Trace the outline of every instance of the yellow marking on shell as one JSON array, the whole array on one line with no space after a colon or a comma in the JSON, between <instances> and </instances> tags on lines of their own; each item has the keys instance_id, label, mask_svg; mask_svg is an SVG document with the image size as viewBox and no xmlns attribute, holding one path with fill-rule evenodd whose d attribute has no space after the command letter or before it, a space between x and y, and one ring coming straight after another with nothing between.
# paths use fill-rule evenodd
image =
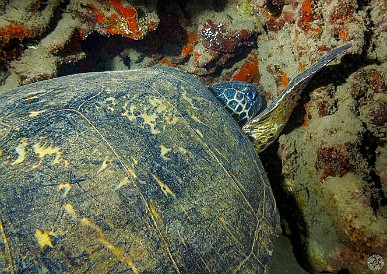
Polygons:
<instances>
[{"instance_id":1,"label":"yellow marking on shell","mask_svg":"<svg viewBox=\"0 0 387 274\"><path fill-rule=\"evenodd\" d=\"M175 194L174 193L169 187L168 185L161 181L158 177L153 174L152 175L152 176L159 185L161 189L166 196L170 195L174 198L176 198Z\"/></svg>"},{"instance_id":2,"label":"yellow marking on shell","mask_svg":"<svg viewBox=\"0 0 387 274\"><path fill-rule=\"evenodd\" d=\"M27 97L26 100L29 104L30 103L34 101L34 99L38 99L40 97L36 95L32 95L34 96Z\"/></svg>"},{"instance_id":3,"label":"yellow marking on shell","mask_svg":"<svg viewBox=\"0 0 387 274\"><path fill-rule=\"evenodd\" d=\"M53 161L52 160L52 165L59 164L61 161L61 153L59 147L47 146L44 145L46 144L42 144L39 142L35 144L34 143L33 148L34 152L37 154L40 159L39 163L33 166L36 167L40 165L46 155L55 155L55 157Z\"/></svg>"},{"instance_id":4,"label":"yellow marking on shell","mask_svg":"<svg viewBox=\"0 0 387 274\"><path fill-rule=\"evenodd\" d=\"M127 171L128 170L130 175L134 178L137 178L137 176L134 170L134 169L127 167Z\"/></svg>"},{"instance_id":5,"label":"yellow marking on shell","mask_svg":"<svg viewBox=\"0 0 387 274\"><path fill-rule=\"evenodd\" d=\"M145 112L141 112L138 116L134 115L135 107L134 105L131 105L129 109L127 109L127 103L125 103L123 107L124 111L125 110L123 114L121 115L127 117L130 121L134 121L138 117L143 119L143 124L139 127L145 128L145 125L148 125L150 128L150 132L153 134L159 134L161 130L156 129L156 120L159 116L155 113L150 114L150 115Z\"/></svg>"},{"instance_id":6,"label":"yellow marking on shell","mask_svg":"<svg viewBox=\"0 0 387 274\"><path fill-rule=\"evenodd\" d=\"M162 219L160 217L152 200L149 201L149 205L151 212L151 213L153 216L157 224L157 225L161 225L162 223Z\"/></svg>"},{"instance_id":7,"label":"yellow marking on shell","mask_svg":"<svg viewBox=\"0 0 387 274\"><path fill-rule=\"evenodd\" d=\"M193 100L190 95L189 97L188 94L186 90L183 90L181 93L181 99L182 99L189 103L190 105L190 107L186 109L194 109L198 110L198 108L194 105ZM196 98L199 100L204 100L201 98Z\"/></svg>"},{"instance_id":8,"label":"yellow marking on shell","mask_svg":"<svg viewBox=\"0 0 387 274\"><path fill-rule=\"evenodd\" d=\"M159 146L161 150L161 157L165 160L171 160L171 158L167 157L166 154L171 151L172 151L172 149L167 147L166 146L162 144L162 145Z\"/></svg>"},{"instance_id":9,"label":"yellow marking on shell","mask_svg":"<svg viewBox=\"0 0 387 274\"><path fill-rule=\"evenodd\" d=\"M133 179L137 178L137 175L134 170L134 166L138 163L138 159L134 157L132 158L133 162L133 165L132 163L131 168L129 167L127 167L127 169L129 173L133 178Z\"/></svg>"},{"instance_id":10,"label":"yellow marking on shell","mask_svg":"<svg viewBox=\"0 0 387 274\"><path fill-rule=\"evenodd\" d=\"M128 105L128 104L126 101L123 107L122 107L124 111L125 112L120 115L127 117L129 120L133 120L136 119L137 116L134 115L135 105L131 105L129 109L127 109Z\"/></svg>"},{"instance_id":11,"label":"yellow marking on shell","mask_svg":"<svg viewBox=\"0 0 387 274\"><path fill-rule=\"evenodd\" d=\"M220 216L219 219L220 223L222 224L224 228L235 242L238 243L239 246L243 246L242 243L241 243L233 232L231 227L227 223L224 217L222 216ZM249 255L244 258L241 263L239 263L236 267L231 273L235 274L239 272L241 268L244 263L251 255L250 253Z\"/></svg>"},{"instance_id":12,"label":"yellow marking on shell","mask_svg":"<svg viewBox=\"0 0 387 274\"><path fill-rule=\"evenodd\" d=\"M149 103L153 106L157 108L156 112L161 112L167 109L167 108L166 104L163 104L163 101L161 99L153 97L154 98L149 98Z\"/></svg>"},{"instance_id":13,"label":"yellow marking on shell","mask_svg":"<svg viewBox=\"0 0 387 274\"><path fill-rule=\"evenodd\" d=\"M178 149L181 153L186 154L187 152L187 150L183 147L179 146Z\"/></svg>"},{"instance_id":14,"label":"yellow marking on shell","mask_svg":"<svg viewBox=\"0 0 387 274\"><path fill-rule=\"evenodd\" d=\"M13 266L13 258L7 237L7 236L5 233L3 224L1 218L0 219L0 231L3 242L3 254L5 255L6 252L7 261L8 262L6 262L3 260L3 263L6 263L9 265L8 270L9 270L11 274L14 274L15 272ZM3 271L6 269L4 265L3 266ZM2 256L2 258L5 259L5 256Z\"/></svg>"},{"instance_id":15,"label":"yellow marking on shell","mask_svg":"<svg viewBox=\"0 0 387 274\"><path fill-rule=\"evenodd\" d=\"M28 113L28 117L32 118L36 117L41 114L47 111L48 110L41 110L39 111L31 111Z\"/></svg>"},{"instance_id":16,"label":"yellow marking on shell","mask_svg":"<svg viewBox=\"0 0 387 274\"><path fill-rule=\"evenodd\" d=\"M184 237L181 236L177 230L178 236L178 237L180 241L184 246L186 249L189 247L187 242Z\"/></svg>"},{"instance_id":17,"label":"yellow marking on shell","mask_svg":"<svg viewBox=\"0 0 387 274\"><path fill-rule=\"evenodd\" d=\"M190 104L192 108L196 108L197 109L194 105L193 102L192 97L191 99L188 95L187 97L187 91L185 90L184 89L181 93L181 99L185 100L186 101Z\"/></svg>"},{"instance_id":18,"label":"yellow marking on shell","mask_svg":"<svg viewBox=\"0 0 387 274\"><path fill-rule=\"evenodd\" d=\"M0 151L0 156L2 156L3 155L3 151L1 149Z\"/></svg>"},{"instance_id":19,"label":"yellow marking on shell","mask_svg":"<svg viewBox=\"0 0 387 274\"><path fill-rule=\"evenodd\" d=\"M109 97L105 99L104 102L106 102L106 106L107 110L111 111L112 113L114 110L114 108L116 104L116 98L114 97ZM110 101L110 106L109 104Z\"/></svg>"},{"instance_id":20,"label":"yellow marking on shell","mask_svg":"<svg viewBox=\"0 0 387 274\"><path fill-rule=\"evenodd\" d=\"M72 204L65 204L64 207L65 212L69 214L75 219L77 216L76 212Z\"/></svg>"},{"instance_id":21,"label":"yellow marking on shell","mask_svg":"<svg viewBox=\"0 0 387 274\"><path fill-rule=\"evenodd\" d=\"M123 178L115 188L115 190L117 190L123 186L128 184L129 182L130 184L130 180L126 177L124 178Z\"/></svg>"},{"instance_id":22,"label":"yellow marking on shell","mask_svg":"<svg viewBox=\"0 0 387 274\"><path fill-rule=\"evenodd\" d=\"M200 260L205 267L206 269L207 270L203 273L211 273L213 272L211 268L208 264L203 257L203 255L199 253L198 255ZM176 233L178 234L178 238L182 244L183 244L185 249L191 248L190 247L190 246L186 239L182 236L180 234L177 230Z\"/></svg>"},{"instance_id":23,"label":"yellow marking on shell","mask_svg":"<svg viewBox=\"0 0 387 274\"><path fill-rule=\"evenodd\" d=\"M36 229L35 233L35 237L37 240L39 244L42 249L46 246L51 246L49 247L54 248L54 246L51 241L50 236L55 236L55 233L51 231L47 231L47 230L42 231L38 229Z\"/></svg>"},{"instance_id":24,"label":"yellow marking on shell","mask_svg":"<svg viewBox=\"0 0 387 274\"><path fill-rule=\"evenodd\" d=\"M109 250L122 262L126 264L131 268L134 273L139 274L140 272L136 267L136 266L130 257L120 248L110 243L99 226L93 223L88 219L86 218L82 218L81 223L83 225L95 230L97 232L98 236L97 240L101 243Z\"/></svg>"},{"instance_id":25,"label":"yellow marking on shell","mask_svg":"<svg viewBox=\"0 0 387 274\"><path fill-rule=\"evenodd\" d=\"M176 124L179 120L177 116L172 112L172 107L165 103L159 98L154 97L149 99L145 104L131 105L128 109L128 102L125 102L124 106L122 107L124 111L121 115L127 117L128 120L133 121L137 121L137 118L141 118L142 124L138 126L145 129L148 125L152 134L157 134L161 133L161 129L165 129L166 125L172 125ZM139 114L133 114L136 110Z\"/></svg>"},{"instance_id":26,"label":"yellow marking on shell","mask_svg":"<svg viewBox=\"0 0 387 274\"><path fill-rule=\"evenodd\" d=\"M72 187L70 183L61 183L60 185L59 183L58 190L58 191L62 191L63 189L63 195L62 195L63 197L67 196L68 192L70 191Z\"/></svg>"},{"instance_id":27,"label":"yellow marking on shell","mask_svg":"<svg viewBox=\"0 0 387 274\"><path fill-rule=\"evenodd\" d=\"M132 159L135 166L138 162L138 159L134 157L132 157Z\"/></svg>"},{"instance_id":28,"label":"yellow marking on shell","mask_svg":"<svg viewBox=\"0 0 387 274\"><path fill-rule=\"evenodd\" d=\"M144 119L144 123L150 126L151 132L153 134L159 134L161 131L157 129L156 128L156 120L158 117L159 116L155 113L153 113L149 115L147 113L143 113L139 116Z\"/></svg>"},{"instance_id":29,"label":"yellow marking on shell","mask_svg":"<svg viewBox=\"0 0 387 274\"><path fill-rule=\"evenodd\" d=\"M26 154L26 147L28 144L28 142L26 138L24 138L20 141L22 142L15 148L15 152L18 154L18 158L13 162L12 161L12 165L20 164L20 163L24 162Z\"/></svg>"},{"instance_id":30,"label":"yellow marking on shell","mask_svg":"<svg viewBox=\"0 0 387 274\"><path fill-rule=\"evenodd\" d=\"M108 166L109 161L107 160L109 160L109 156L105 156L104 160L101 165L101 166L98 171L98 173L99 173L105 170Z\"/></svg>"},{"instance_id":31,"label":"yellow marking on shell","mask_svg":"<svg viewBox=\"0 0 387 274\"><path fill-rule=\"evenodd\" d=\"M196 128L197 129L194 129L197 134L198 134L202 139L204 135L203 134L200 130Z\"/></svg>"},{"instance_id":32,"label":"yellow marking on shell","mask_svg":"<svg viewBox=\"0 0 387 274\"><path fill-rule=\"evenodd\" d=\"M230 227L227 223L224 217L222 216L220 216L219 219L220 223L222 224L224 228L229 234L234 241L240 244L240 242L236 237L230 228Z\"/></svg>"},{"instance_id":33,"label":"yellow marking on shell","mask_svg":"<svg viewBox=\"0 0 387 274\"><path fill-rule=\"evenodd\" d=\"M63 161L66 168L67 166L68 168L69 164L68 160L64 159Z\"/></svg>"},{"instance_id":34,"label":"yellow marking on shell","mask_svg":"<svg viewBox=\"0 0 387 274\"><path fill-rule=\"evenodd\" d=\"M198 118L198 117L191 113L190 114L190 118L191 118L195 121L201 124L203 124L205 123Z\"/></svg>"},{"instance_id":35,"label":"yellow marking on shell","mask_svg":"<svg viewBox=\"0 0 387 274\"><path fill-rule=\"evenodd\" d=\"M181 99L184 100L190 104L186 108L189 114L189 117L195 121L201 124L206 124L194 114L198 112L194 110L200 110L195 105L192 98L187 95L187 90L186 92L185 90L181 92ZM202 101L204 99L202 98L194 98L198 101Z\"/></svg>"}]
</instances>

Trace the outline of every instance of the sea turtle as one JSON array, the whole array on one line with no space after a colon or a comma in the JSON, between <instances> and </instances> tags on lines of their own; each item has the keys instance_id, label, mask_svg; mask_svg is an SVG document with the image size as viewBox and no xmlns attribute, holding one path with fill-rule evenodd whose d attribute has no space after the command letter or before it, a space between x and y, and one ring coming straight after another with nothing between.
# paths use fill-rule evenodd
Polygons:
<instances>
[{"instance_id":1,"label":"sea turtle","mask_svg":"<svg viewBox=\"0 0 387 274\"><path fill-rule=\"evenodd\" d=\"M1 245L0 265L2 273L123 273L262 273L267 269L273 249L273 239L279 231L279 218L270 186L262 165L247 135L259 151L276 138L289 116L300 90L311 76L348 47L344 46L326 55L317 63L291 81L289 87L265 110L255 117L248 110L243 115L238 105L250 106L249 100L260 102L260 96L250 91L241 99L236 88L250 89L249 84L231 83L210 87L215 96L194 76L172 68L158 67L135 70L102 72L71 75L20 87L0 96L0 223ZM241 129L215 97L227 103L227 108L237 108Z\"/></svg>"}]
</instances>

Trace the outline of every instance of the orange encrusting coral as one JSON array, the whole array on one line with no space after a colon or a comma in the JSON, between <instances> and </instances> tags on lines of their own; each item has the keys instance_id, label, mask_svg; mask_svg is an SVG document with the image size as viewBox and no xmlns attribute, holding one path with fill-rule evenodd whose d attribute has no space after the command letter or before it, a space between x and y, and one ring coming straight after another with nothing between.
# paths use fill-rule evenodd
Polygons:
<instances>
[{"instance_id":1,"label":"orange encrusting coral","mask_svg":"<svg viewBox=\"0 0 387 274\"><path fill-rule=\"evenodd\" d=\"M196 67L197 63L198 65L199 59L202 55L201 53L195 52L194 55L194 63Z\"/></svg>"},{"instance_id":2,"label":"orange encrusting coral","mask_svg":"<svg viewBox=\"0 0 387 274\"><path fill-rule=\"evenodd\" d=\"M111 6L115 8L116 10L120 12L121 15L125 18L130 19L134 17L137 13L135 9L131 7L132 8L128 8L124 7L120 0L111 0L110 2Z\"/></svg>"},{"instance_id":3,"label":"orange encrusting coral","mask_svg":"<svg viewBox=\"0 0 387 274\"><path fill-rule=\"evenodd\" d=\"M346 31L342 30L340 30L338 34L341 39L345 42L348 41L348 33Z\"/></svg>"},{"instance_id":4,"label":"orange encrusting coral","mask_svg":"<svg viewBox=\"0 0 387 274\"><path fill-rule=\"evenodd\" d=\"M313 28L311 22L314 18L313 17L313 13L311 3L312 5L311 0L304 0L304 1L299 12L299 16L298 25L302 30L307 31L311 30L317 33L317 34L321 34L322 30L319 28Z\"/></svg>"},{"instance_id":5,"label":"orange encrusting coral","mask_svg":"<svg viewBox=\"0 0 387 274\"><path fill-rule=\"evenodd\" d=\"M182 53L182 57L187 57L194 49L195 42L197 38L197 34L196 33L192 33L188 35L187 43L185 47L183 47Z\"/></svg>"},{"instance_id":6,"label":"orange encrusting coral","mask_svg":"<svg viewBox=\"0 0 387 274\"><path fill-rule=\"evenodd\" d=\"M277 65L268 65L267 67L267 71L274 76L274 80L276 85L278 89L278 94L282 93L283 89L287 87L289 83L289 79L286 72L281 70L279 66Z\"/></svg>"},{"instance_id":7,"label":"orange encrusting coral","mask_svg":"<svg viewBox=\"0 0 387 274\"><path fill-rule=\"evenodd\" d=\"M300 18L304 23L309 22L312 18L313 13L311 7L311 0L305 0L302 4L301 10L300 13Z\"/></svg>"},{"instance_id":8,"label":"orange encrusting coral","mask_svg":"<svg viewBox=\"0 0 387 274\"><path fill-rule=\"evenodd\" d=\"M88 3L88 6L93 9L96 13L96 17L97 21L101 23L105 23L105 17L101 10L98 9L94 4L90 3Z\"/></svg>"},{"instance_id":9,"label":"orange encrusting coral","mask_svg":"<svg viewBox=\"0 0 387 274\"><path fill-rule=\"evenodd\" d=\"M34 31L26 29L25 26L21 25L22 26L15 26L11 24L10 25L0 28L0 43L4 43L5 44L9 42L9 40L13 39L14 38L22 39L24 38L31 37Z\"/></svg>"},{"instance_id":10,"label":"orange encrusting coral","mask_svg":"<svg viewBox=\"0 0 387 274\"><path fill-rule=\"evenodd\" d=\"M282 85L282 86L287 87L289 83L289 80L287 76L286 72L282 71L280 73L280 77Z\"/></svg>"},{"instance_id":11,"label":"orange encrusting coral","mask_svg":"<svg viewBox=\"0 0 387 274\"><path fill-rule=\"evenodd\" d=\"M95 5L91 3L86 4L96 13L96 18L99 23L104 27L107 33L115 35L118 34L133 39L141 39L145 34L142 28L138 26L137 15L137 10L132 7L125 7L121 0L111 0L103 4L105 5L110 6L109 12L102 10ZM158 25L150 23L146 28L146 30L151 30L155 29Z\"/></svg>"},{"instance_id":12,"label":"orange encrusting coral","mask_svg":"<svg viewBox=\"0 0 387 274\"><path fill-rule=\"evenodd\" d=\"M241 67L241 69L231 78L235 81L240 81L258 83L260 79L258 56L258 55L255 51L251 52L246 61Z\"/></svg>"}]
</instances>

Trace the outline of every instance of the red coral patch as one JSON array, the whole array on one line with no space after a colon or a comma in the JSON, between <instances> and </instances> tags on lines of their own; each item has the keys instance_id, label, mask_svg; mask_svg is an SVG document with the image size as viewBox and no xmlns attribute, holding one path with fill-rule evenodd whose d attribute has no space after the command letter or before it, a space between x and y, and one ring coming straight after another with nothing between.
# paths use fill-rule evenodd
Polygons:
<instances>
[{"instance_id":1,"label":"red coral patch","mask_svg":"<svg viewBox=\"0 0 387 274\"><path fill-rule=\"evenodd\" d=\"M343 145L339 145L332 147L326 147L322 146L318 148L317 152L317 156L316 169L320 175L320 179L323 180L329 176L336 177L341 177L355 168L351 160L350 152L352 149L352 145L348 144Z\"/></svg>"}]
</instances>

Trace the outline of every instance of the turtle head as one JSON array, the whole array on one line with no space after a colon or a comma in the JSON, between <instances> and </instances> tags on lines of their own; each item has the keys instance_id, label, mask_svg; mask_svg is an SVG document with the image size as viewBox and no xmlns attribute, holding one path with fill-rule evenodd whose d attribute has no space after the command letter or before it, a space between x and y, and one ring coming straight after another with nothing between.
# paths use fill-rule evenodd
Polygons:
<instances>
[{"instance_id":1,"label":"turtle head","mask_svg":"<svg viewBox=\"0 0 387 274\"><path fill-rule=\"evenodd\" d=\"M236 81L231 82L224 82L215 84L209 87L210 90L221 103L223 104L226 109L238 123L241 127L261 112L266 108L266 100L261 91L262 90L258 91L252 84L244 82Z\"/></svg>"}]
</instances>

